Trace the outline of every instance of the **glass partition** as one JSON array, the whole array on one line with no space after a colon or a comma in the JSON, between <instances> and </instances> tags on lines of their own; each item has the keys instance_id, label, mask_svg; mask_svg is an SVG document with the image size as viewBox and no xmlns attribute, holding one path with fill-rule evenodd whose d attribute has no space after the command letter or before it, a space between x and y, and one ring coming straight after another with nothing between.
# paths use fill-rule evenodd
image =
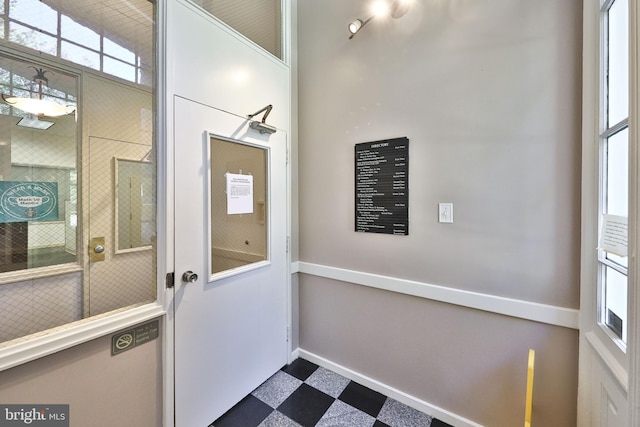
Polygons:
<instances>
[{"instance_id":1,"label":"glass partition","mask_svg":"<svg viewBox=\"0 0 640 427\"><path fill-rule=\"evenodd\" d=\"M0 272L5 272L75 262L77 249L77 165L78 137L75 111L77 103L78 77L53 68L37 68L34 63L6 56L0 56L0 91L6 101L0 105ZM19 108L22 100L41 100L68 108L71 113L53 117L39 116ZM39 75L47 78L46 85L38 81Z\"/></svg>"},{"instance_id":2,"label":"glass partition","mask_svg":"<svg viewBox=\"0 0 640 427\"><path fill-rule=\"evenodd\" d=\"M156 300L156 162L154 86L155 64L155 1L145 0L11 0L0 2L0 109L0 347L98 316L124 311Z\"/></svg>"},{"instance_id":3,"label":"glass partition","mask_svg":"<svg viewBox=\"0 0 640 427\"><path fill-rule=\"evenodd\" d=\"M210 142L210 252L210 275L215 275L259 263L268 259L268 231L266 218L267 206L267 185L268 175L267 171L268 149L242 142L211 137Z\"/></svg>"}]
</instances>

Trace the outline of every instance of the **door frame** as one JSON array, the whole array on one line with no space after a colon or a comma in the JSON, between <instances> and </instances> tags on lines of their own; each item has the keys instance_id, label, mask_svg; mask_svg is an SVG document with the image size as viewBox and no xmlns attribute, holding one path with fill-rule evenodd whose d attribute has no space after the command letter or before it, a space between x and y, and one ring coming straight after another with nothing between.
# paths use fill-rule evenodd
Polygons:
<instances>
[{"instance_id":1,"label":"door frame","mask_svg":"<svg viewBox=\"0 0 640 427\"><path fill-rule=\"evenodd\" d=\"M602 401L594 397L602 388L601 379L603 374L623 392L627 409L623 414L628 425L637 425L640 421L640 328L640 263L637 256L640 245L640 150L638 146L640 115L640 7L636 1L629 1L629 68L629 243L628 308L628 337L625 355L598 328L598 295L594 249L598 242L597 228L598 220L598 154L600 89L603 82L600 73L601 40L600 29L602 0L583 0L583 97L582 133L583 139L582 166L582 198L580 339L578 407L578 425L596 426ZM597 373L592 362L597 365Z\"/></svg>"},{"instance_id":2,"label":"door frame","mask_svg":"<svg viewBox=\"0 0 640 427\"><path fill-rule=\"evenodd\" d=\"M184 4L189 0L166 0L157 2L157 29L158 33L157 48L157 159L158 167L157 176L158 242L157 259L158 301L162 304L165 314L162 320L162 367L163 388L162 393L163 411L163 427L175 427L175 368L174 347L175 343L174 328L174 289L166 286L169 275L175 273L174 245L175 167L174 151L175 147L173 119L174 115L173 99L176 94L173 67L174 58L168 49L169 3ZM285 130L287 134L286 175L286 193L287 199L286 214L287 249L285 261L286 266L287 320L288 333L287 342L287 360L289 364L295 357L294 352L293 324L294 318L292 288L292 254L296 246L297 228L293 222L297 217L293 210L295 195L292 185L292 177L295 172L291 153L297 151L297 127L295 123L297 116L294 109L296 105L295 62L296 53L293 48L293 41L298 33L294 17L297 6L297 0L282 0L283 63L290 68L289 87L290 96L287 111L289 118L289 126ZM226 26L231 33L236 31L214 18L222 26Z\"/></svg>"},{"instance_id":3,"label":"door frame","mask_svg":"<svg viewBox=\"0 0 640 427\"><path fill-rule=\"evenodd\" d=\"M630 23L629 27L630 39L630 56L629 60L630 68L629 76L630 106L629 124L630 156L630 179L632 183L630 187L630 211L629 246L631 257L629 264L630 271L629 284L629 299L630 303L628 328L629 334L629 376L630 380L629 389L629 425L640 425L640 288L640 261L637 256L640 245L640 151L638 145L640 141L640 6L637 1L630 1Z\"/></svg>"}]
</instances>

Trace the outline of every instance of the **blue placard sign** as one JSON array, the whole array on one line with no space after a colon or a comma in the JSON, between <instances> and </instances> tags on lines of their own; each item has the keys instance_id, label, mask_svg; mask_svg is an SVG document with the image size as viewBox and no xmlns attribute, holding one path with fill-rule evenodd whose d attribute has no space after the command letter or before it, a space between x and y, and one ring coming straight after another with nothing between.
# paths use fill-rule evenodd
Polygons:
<instances>
[{"instance_id":1,"label":"blue placard sign","mask_svg":"<svg viewBox=\"0 0 640 427\"><path fill-rule=\"evenodd\" d=\"M34 221L47 221L58 220L58 186L57 182L30 182L8 181L0 181L0 223Z\"/></svg>"}]
</instances>

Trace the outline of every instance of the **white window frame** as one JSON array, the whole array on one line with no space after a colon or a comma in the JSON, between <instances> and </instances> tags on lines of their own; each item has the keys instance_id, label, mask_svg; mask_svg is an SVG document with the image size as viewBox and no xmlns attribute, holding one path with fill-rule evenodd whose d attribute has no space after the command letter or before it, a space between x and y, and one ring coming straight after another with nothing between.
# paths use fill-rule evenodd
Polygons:
<instances>
[{"instance_id":1,"label":"white window frame","mask_svg":"<svg viewBox=\"0 0 640 427\"><path fill-rule=\"evenodd\" d=\"M629 156L630 160L629 171L630 191L629 208L629 294L628 327L629 337L627 346L629 355L629 376L630 380L629 389L629 426L640 425L640 280L640 261L638 257L638 249L640 245L639 227L640 221L640 150L638 146L640 139L640 4L636 1L630 1L630 16L629 33L630 37L629 74Z\"/></svg>"},{"instance_id":2,"label":"white window frame","mask_svg":"<svg viewBox=\"0 0 640 427\"><path fill-rule=\"evenodd\" d=\"M601 375L605 375L624 392L624 398L629 411L621 415L625 421L631 421L629 425L640 425L640 380L637 374L640 370L639 318L640 296L636 290L638 286L638 262L635 255L638 245L637 226L639 218L638 202L640 194L638 182L638 168L639 160L636 146L639 119L638 114L638 25L640 21L640 12L636 1L630 0L629 39L629 213L628 311L627 316L627 341L626 352L612 340L606 329L599 324L598 252L597 254L599 223L600 154L601 120L604 116L601 99L606 83L602 70L604 39L601 31L604 16L601 12L605 0L583 0L583 67L582 174L581 277L580 316L580 352L578 406L578 424L599 426L597 418L603 408L599 397L602 392Z\"/></svg>"},{"instance_id":3,"label":"white window frame","mask_svg":"<svg viewBox=\"0 0 640 427\"><path fill-rule=\"evenodd\" d=\"M640 278L638 273L640 266L637 254L640 243L639 229L640 217L640 183L639 179L640 153L638 146L640 119L640 6L636 0L629 1L629 213L628 312L627 316L628 328L626 353L622 351L599 325L597 274L598 266L596 249L598 240L599 208L599 149L601 106L600 99L604 82L600 69L602 51L601 12L602 0L584 0L583 5L584 18L583 71L583 98L582 207L580 349L578 412L579 424L592 425L598 421L591 416L599 410L590 406L602 403L592 401L591 389L600 385L592 381L593 371L589 353L597 354L606 365L611 375L627 393L628 413L626 418L630 426L640 425Z\"/></svg>"},{"instance_id":4,"label":"white window frame","mask_svg":"<svg viewBox=\"0 0 640 427\"><path fill-rule=\"evenodd\" d=\"M616 0L603 0L601 5L600 18L600 28L599 89L598 102L599 112L597 120L598 124L599 136L597 141L598 145L598 231L602 226L603 214L607 213L607 178L608 174L607 167L607 155L608 140L621 132L628 130L629 124L628 117L616 123L608 123L608 85L607 76L609 72L608 67L608 23L606 17L609 9ZM628 330L627 337L619 338L606 323L606 268L610 268L627 277L627 289L629 289L628 268L620 265L614 261L607 259L607 252L598 247L597 256L597 323L602 332L619 348L613 352L626 354L627 350ZM625 360L625 356L618 354L618 360ZM628 327L628 314L626 324L623 330Z\"/></svg>"}]
</instances>

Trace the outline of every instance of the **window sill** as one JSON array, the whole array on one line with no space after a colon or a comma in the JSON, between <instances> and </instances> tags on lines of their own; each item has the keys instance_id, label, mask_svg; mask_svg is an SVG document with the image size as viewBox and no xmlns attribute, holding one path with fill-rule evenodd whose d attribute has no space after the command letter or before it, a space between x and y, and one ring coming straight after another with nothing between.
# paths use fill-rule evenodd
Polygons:
<instances>
[{"instance_id":1,"label":"window sill","mask_svg":"<svg viewBox=\"0 0 640 427\"><path fill-rule=\"evenodd\" d=\"M76 322L73 326L65 326L0 344L0 372L71 347L115 332L151 319L163 316L166 312L160 304L152 303L138 307L126 309L120 312L106 314L102 317L93 317Z\"/></svg>"},{"instance_id":2,"label":"window sill","mask_svg":"<svg viewBox=\"0 0 640 427\"><path fill-rule=\"evenodd\" d=\"M82 272L83 270L82 266L77 263L71 263L69 264L64 264L34 268L8 272L0 274L0 285L24 281L59 275L78 272Z\"/></svg>"}]
</instances>

